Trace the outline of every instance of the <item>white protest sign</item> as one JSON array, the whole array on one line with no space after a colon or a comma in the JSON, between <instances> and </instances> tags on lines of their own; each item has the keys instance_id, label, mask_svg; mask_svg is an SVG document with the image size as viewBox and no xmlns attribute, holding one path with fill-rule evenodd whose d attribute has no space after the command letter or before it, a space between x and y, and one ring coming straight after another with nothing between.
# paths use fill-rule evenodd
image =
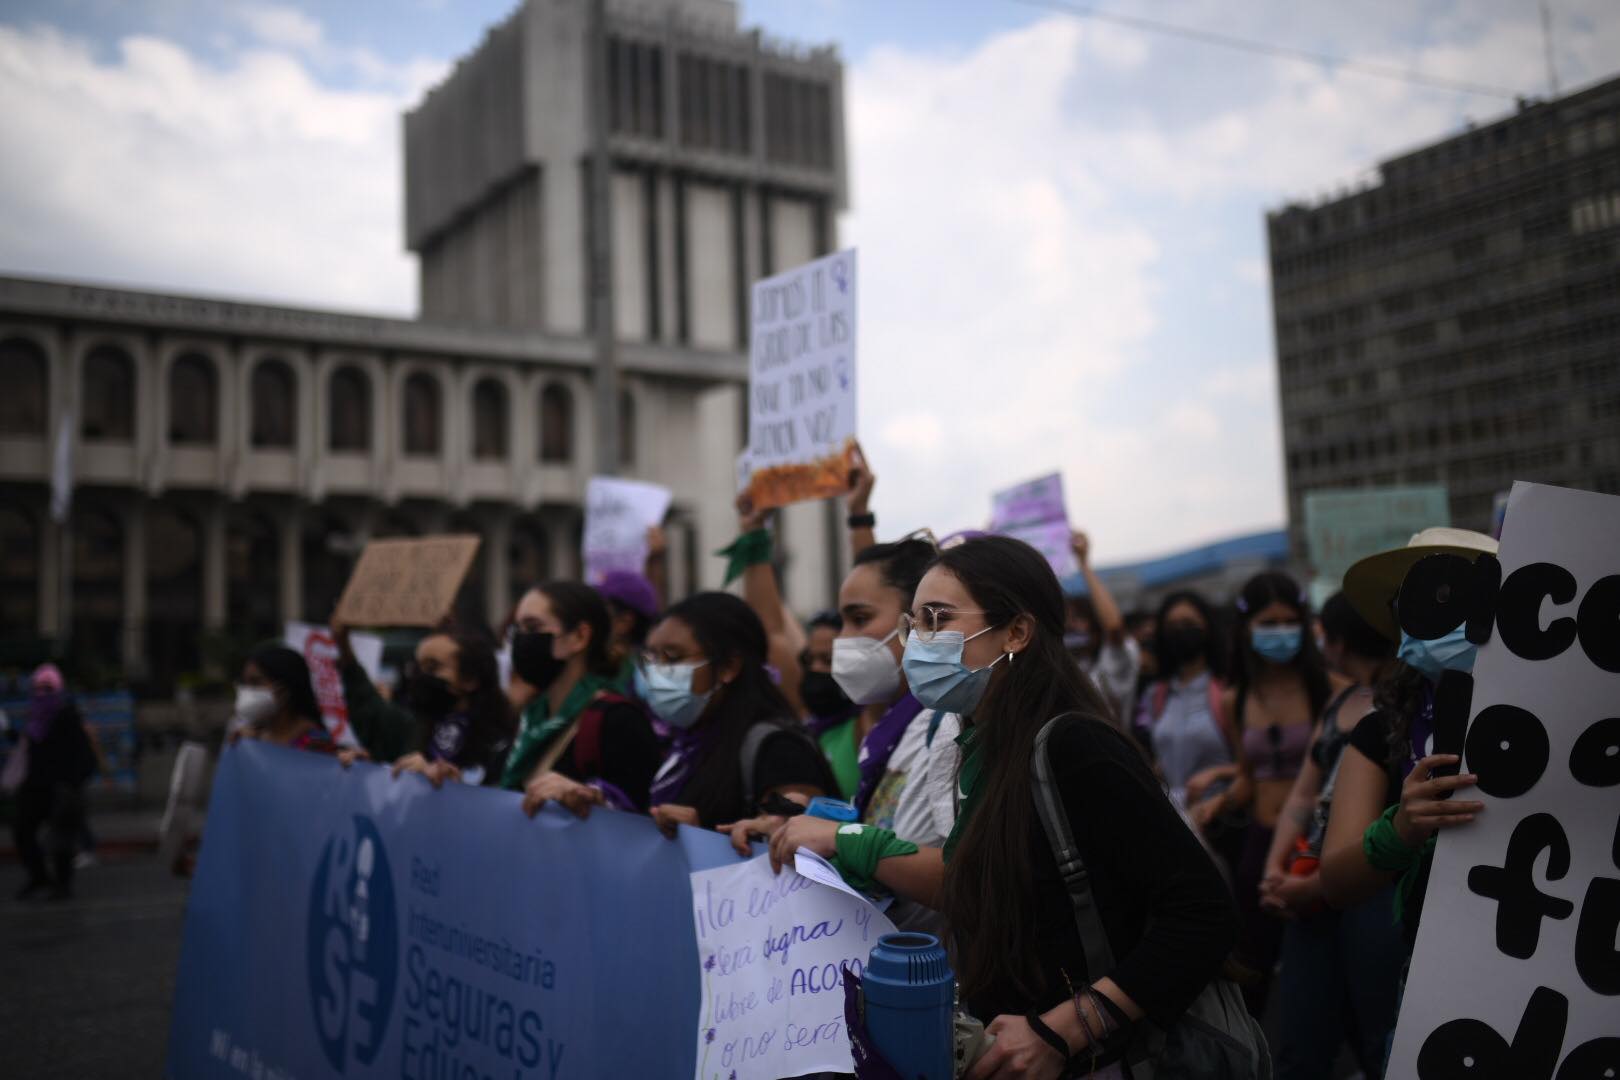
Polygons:
<instances>
[{"instance_id":1,"label":"white protest sign","mask_svg":"<svg viewBox=\"0 0 1620 1080\"><path fill-rule=\"evenodd\" d=\"M289 620L284 627L283 641L289 648L303 656L309 668L311 683L326 726L336 742L345 747L356 747L360 745L348 722L348 714L338 663L338 649L328 627ZM374 683L380 680L384 639L374 634L355 631L350 633L350 644L356 660Z\"/></svg>"},{"instance_id":2,"label":"white protest sign","mask_svg":"<svg viewBox=\"0 0 1620 1080\"><path fill-rule=\"evenodd\" d=\"M606 574L616 571L644 572L648 552L647 535L649 529L662 523L671 501L671 490L659 485L638 481L598 476L590 479L587 486L583 552L587 582L598 584Z\"/></svg>"},{"instance_id":3,"label":"white protest sign","mask_svg":"<svg viewBox=\"0 0 1620 1080\"><path fill-rule=\"evenodd\" d=\"M764 509L847 492L856 430L856 252L851 248L755 283L751 292L751 318L748 455L752 468L750 488L755 506Z\"/></svg>"},{"instance_id":4,"label":"white protest sign","mask_svg":"<svg viewBox=\"0 0 1620 1080\"><path fill-rule=\"evenodd\" d=\"M1494 596L1494 625L1475 662L1463 767L1480 781L1456 796L1485 803L1475 822L1439 833L1388 1076L1430 1078L1475 1076L1546 1080L1616 1075L1620 1041L1620 717L1620 498L1520 482L1513 487L1499 554L1502 581ZM1458 578L1460 584L1493 599L1478 583Z\"/></svg>"},{"instance_id":5,"label":"white protest sign","mask_svg":"<svg viewBox=\"0 0 1620 1080\"><path fill-rule=\"evenodd\" d=\"M1079 567L1072 550L1071 537L1060 473L1054 473L993 493L990 531L1015 538L1031 545L1045 557L1059 578L1078 573Z\"/></svg>"},{"instance_id":6,"label":"white protest sign","mask_svg":"<svg viewBox=\"0 0 1620 1080\"><path fill-rule=\"evenodd\" d=\"M852 1072L852 1056L844 1019L843 964L862 974L872 948L884 934L895 932L891 922L859 896L818 883L788 868L774 875L766 855L748 861L691 874L698 949L701 960L702 997L697 1034L697 1080L771 1080L820 1072Z\"/></svg>"}]
</instances>

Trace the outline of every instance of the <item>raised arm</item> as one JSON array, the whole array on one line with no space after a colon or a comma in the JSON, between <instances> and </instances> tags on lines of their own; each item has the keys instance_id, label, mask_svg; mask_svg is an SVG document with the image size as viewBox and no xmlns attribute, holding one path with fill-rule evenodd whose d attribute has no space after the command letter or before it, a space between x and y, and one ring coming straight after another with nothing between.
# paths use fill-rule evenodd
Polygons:
<instances>
[{"instance_id":1,"label":"raised arm","mask_svg":"<svg viewBox=\"0 0 1620 1080\"><path fill-rule=\"evenodd\" d=\"M1112 594L1093 570L1090 560L1089 536L1084 531L1073 531L1071 538L1071 546L1086 584L1093 608L1097 616L1099 634L1112 644L1117 644L1124 639L1125 627L1123 616Z\"/></svg>"},{"instance_id":2,"label":"raised arm","mask_svg":"<svg viewBox=\"0 0 1620 1080\"><path fill-rule=\"evenodd\" d=\"M780 675L780 688L799 716L807 712L799 695L802 672L794 635L787 623L787 616L774 568L768 559L748 565L742 575L745 600L760 619L766 631L768 644L768 660ZM766 512L755 509L749 496L745 493L738 496L736 503L739 520L739 533L744 535L764 529Z\"/></svg>"},{"instance_id":3,"label":"raised arm","mask_svg":"<svg viewBox=\"0 0 1620 1080\"><path fill-rule=\"evenodd\" d=\"M860 523L850 525L851 557L876 544L875 525L870 509L870 499L875 483L875 476L872 472L861 447L857 445L854 452L853 466L850 472L850 491L846 501L848 521Z\"/></svg>"}]
</instances>

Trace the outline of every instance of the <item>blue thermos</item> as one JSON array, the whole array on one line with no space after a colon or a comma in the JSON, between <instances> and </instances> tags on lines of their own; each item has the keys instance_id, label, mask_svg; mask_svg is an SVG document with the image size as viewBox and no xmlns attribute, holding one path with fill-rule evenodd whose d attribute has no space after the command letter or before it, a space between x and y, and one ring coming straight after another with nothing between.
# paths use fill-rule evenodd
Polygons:
<instances>
[{"instance_id":1,"label":"blue thermos","mask_svg":"<svg viewBox=\"0 0 1620 1080\"><path fill-rule=\"evenodd\" d=\"M923 933L904 932L884 935L872 951L862 981L866 1026L878 1054L905 1080L953 1080L953 1046L954 978L946 951L935 936Z\"/></svg>"}]
</instances>

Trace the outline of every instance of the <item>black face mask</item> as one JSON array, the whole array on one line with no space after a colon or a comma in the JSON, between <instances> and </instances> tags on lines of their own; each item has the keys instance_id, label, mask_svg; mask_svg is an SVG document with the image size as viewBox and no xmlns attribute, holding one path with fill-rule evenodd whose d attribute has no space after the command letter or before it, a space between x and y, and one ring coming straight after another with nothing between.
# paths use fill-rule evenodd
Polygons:
<instances>
[{"instance_id":1,"label":"black face mask","mask_svg":"<svg viewBox=\"0 0 1620 1080\"><path fill-rule=\"evenodd\" d=\"M545 691L556 679L566 664L565 660L557 659L553 654L555 635L548 632L520 632L513 635L511 654L513 671L527 683L538 691Z\"/></svg>"},{"instance_id":2,"label":"black face mask","mask_svg":"<svg viewBox=\"0 0 1620 1080\"><path fill-rule=\"evenodd\" d=\"M413 712L422 717L436 720L449 714L456 704L457 695L447 680L440 677L417 672L407 678L403 687L403 701Z\"/></svg>"},{"instance_id":3,"label":"black face mask","mask_svg":"<svg viewBox=\"0 0 1620 1080\"><path fill-rule=\"evenodd\" d=\"M813 715L824 718L842 716L853 710L853 704L831 674L826 672L806 672L803 677L800 690L802 699Z\"/></svg>"},{"instance_id":4,"label":"black face mask","mask_svg":"<svg viewBox=\"0 0 1620 1080\"><path fill-rule=\"evenodd\" d=\"M1161 651L1160 662L1166 669L1173 670L1187 662L1204 656L1209 642L1209 632L1206 628L1190 625L1177 625L1166 629L1161 637Z\"/></svg>"}]
</instances>

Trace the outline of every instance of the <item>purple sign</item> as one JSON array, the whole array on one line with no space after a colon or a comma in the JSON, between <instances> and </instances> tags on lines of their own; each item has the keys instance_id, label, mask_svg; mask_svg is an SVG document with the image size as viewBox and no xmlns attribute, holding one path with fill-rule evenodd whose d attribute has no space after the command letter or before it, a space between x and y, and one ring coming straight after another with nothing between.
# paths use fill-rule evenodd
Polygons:
<instances>
[{"instance_id":1,"label":"purple sign","mask_svg":"<svg viewBox=\"0 0 1620 1080\"><path fill-rule=\"evenodd\" d=\"M1079 569L1071 548L1070 528L1063 494L1061 473L1053 473L993 494L990 530L1025 541L1042 553L1060 577L1075 573Z\"/></svg>"}]
</instances>

